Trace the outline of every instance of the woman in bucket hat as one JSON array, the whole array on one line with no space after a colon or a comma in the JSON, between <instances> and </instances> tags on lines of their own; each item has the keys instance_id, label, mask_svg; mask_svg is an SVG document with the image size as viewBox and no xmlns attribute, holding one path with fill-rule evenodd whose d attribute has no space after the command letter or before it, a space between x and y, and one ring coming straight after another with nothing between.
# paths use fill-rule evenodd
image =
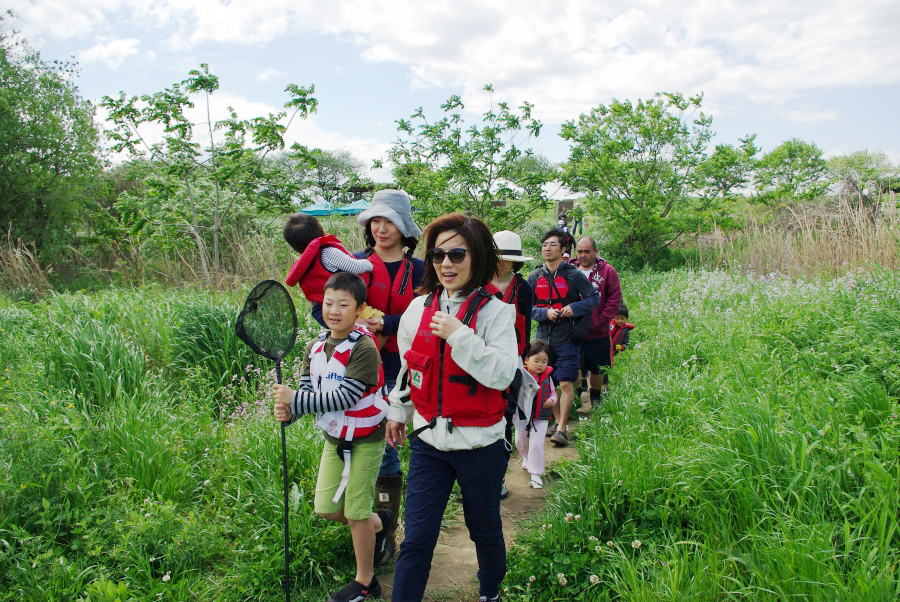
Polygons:
<instances>
[{"instance_id":1,"label":"woman in bucket hat","mask_svg":"<svg viewBox=\"0 0 900 602\"><path fill-rule=\"evenodd\" d=\"M534 290L519 273L525 262L534 259L523 254L520 236L512 231L500 231L493 235L501 259L499 273L486 288L498 298L515 308L515 325L518 353L524 361L530 342L531 322L530 318L534 300ZM507 444L507 455L512 449L513 416L516 410L519 393L520 378L515 378L507 393L509 404L505 415L506 419L505 437ZM504 479L501 485L501 499L505 499L508 494Z\"/></svg>"},{"instance_id":2,"label":"woman in bucket hat","mask_svg":"<svg viewBox=\"0 0 900 602\"><path fill-rule=\"evenodd\" d=\"M365 258L372 262L373 270L360 276L367 285L367 304L384 312L383 317L366 320L368 329L375 334L381 344L380 352L387 392L393 388L400 369L400 358L396 342L396 335L401 316L416 295L415 291L422 283L425 271L424 261L412 257L422 231L412 219L410 198L403 190L385 189L374 194L369 208L357 216L358 223L363 226L367 249L352 254L358 258ZM397 449L387 445L377 481L376 509L389 509L394 516L388 528L383 549L375 550L375 566L381 566L389 562L396 548L395 533L397 526L403 481L403 475ZM313 317L321 323L321 306L313 305Z\"/></svg>"}]
</instances>

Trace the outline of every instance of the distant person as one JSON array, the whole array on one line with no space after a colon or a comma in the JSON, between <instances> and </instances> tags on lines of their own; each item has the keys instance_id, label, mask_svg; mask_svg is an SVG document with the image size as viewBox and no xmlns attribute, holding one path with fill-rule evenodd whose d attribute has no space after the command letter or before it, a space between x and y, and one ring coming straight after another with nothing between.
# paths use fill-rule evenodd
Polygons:
<instances>
[{"instance_id":1,"label":"distant person","mask_svg":"<svg viewBox=\"0 0 900 602\"><path fill-rule=\"evenodd\" d=\"M530 376L534 378L539 388L531 403L526 403L521 412L517 412L514 419L516 435L515 441L517 449L522 458L522 466L530 475L529 486L536 489L543 488L542 476L545 472L544 453L544 439L552 413L552 408L556 405L558 398L551 374L554 370L549 364L550 346L546 341L536 340L529 347L524 365Z\"/></svg>"},{"instance_id":2,"label":"distant person","mask_svg":"<svg viewBox=\"0 0 900 602\"><path fill-rule=\"evenodd\" d=\"M575 203L573 209L569 211L569 216L572 221L571 235L572 234L576 236L582 233L583 225L584 211L578 203Z\"/></svg>"},{"instance_id":3,"label":"distant person","mask_svg":"<svg viewBox=\"0 0 900 602\"><path fill-rule=\"evenodd\" d=\"M401 360L397 344L397 334L401 317L416 295L416 290L423 282L425 267L423 260L413 257L421 231L413 219L410 198L404 190L386 189L374 193L370 207L357 216L357 223L362 226L367 249L354 253L355 258L370 260L375 269L362 276L367 288L366 304L384 313L381 317L357 321L365 324L380 343L380 352L387 391L393 389L400 370ZM376 507L391 510L393 517L389 528L384 552L375 557L375 566L388 564L396 549L395 533L397 528L403 484L403 475L399 456L396 448L386 445L380 473L376 485L377 490ZM320 304L313 304L312 315L324 327Z\"/></svg>"},{"instance_id":4,"label":"distant person","mask_svg":"<svg viewBox=\"0 0 900 602\"><path fill-rule=\"evenodd\" d=\"M574 383L578 377L581 360L581 346L587 335L591 325L591 311L601 302L598 293L577 268L563 261L563 255L567 250L567 234L555 228L543 234L541 244L542 255L546 264L530 273L527 280L534 290L536 299L531 318L538 322L537 338L548 341L551 348L551 364L561 391L559 402L553 409L556 425L548 427L548 432L552 443L558 446L565 446L569 442L566 423L574 401Z\"/></svg>"},{"instance_id":5,"label":"distant person","mask_svg":"<svg viewBox=\"0 0 900 602\"><path fill-rule=\"evenodd\" d=\"M512 231L499 231L493 237L500 255L500 265L499 272L485 288L505 303L512 305L515 309L515 325L518 355L525 361L531 330L531 313L534 301L534 293L531 287L519 273L526 261L532 261L532 257L523 254L520 236ZM506 412L507 424L505 434L508 454L512 449L513 416L518 402L521 375L517 375L507 393L509 403ZM501 488L501 499L505 499L508 494L504 479Z\"/></svg>"},{"instance_id":6,"label":"distant person","mask_svg":"<svg viewBox=\"0 0 900 602\"><path fill-rule=\"evenodd\" d=\"M567 233L569 231L568 226L568 217L565 210L558 215L557 228L563 232Z\"/></svg>"},{"instance_id":7,"label":"distant person","mask_svg":"<svg viewBox=\"0 0 900 602\"><path fill-rule=\"evenodd\" d=\"M321 303L325 283L332 274L341 271L359 274L372 271L373 265L369 260L356 258L349 253L335 236L326 234L316 217L302 213L290 215L283 229L283 234L286 241L300 256L290 270L285 280L288 286L299 285L304 295L310 303Z\"/></svg>"},{"instance_id":8,"label":"distant person","mask_svg":"<svg viewBox=\"0 0 900 602\"><path fill-rule=\"evenodd\" d=\"M321 456L315 491L314 510L321 518L349 525L356 561L356 576L347 585L329 597L327 602L349 602L381 597L381 587L374 573L375 552L384 548L387 528L393 518L389 509L372 512L375 495L375 484L384 451L385 424L388 407L384 394L384 382L378 350L372 334L355 323L365 306L366 288L359 276L340 271L329 278L323 289L323 311L330 328L306 344L301 371L301 385L298 392L279 384L273 386L275 420L292 424L304 414L316 412L316 425L323 430L326 441Z\"/></svg>"},{"instance_id":9,"label":"distant person","mask_svg":"<svg viewBox=\"0 0 900 602\"><path fill-rule=\"evenodd\" d=\"M627 349L630 343L630 334L635 326L627 321L629 316L628 308L624 304L620 306L617 314L609 325L612 356Z\"/></svg>"},{"instance_id":10,"label":"distant person","mask_svg":"<svg viewBox=\"0 0 900 602\"><path fill-rule=\"evenodd\" d=\"M610 348L609 325L618 312L622 302L622 295L620 281L616 270L604 259L598 256L595 240L591 237L586 235L579 240L576 249L576 259L571 261L585 276L599 295L599 304L591 311L591 323L589 332L582 344L582 374L589 380L591 405L594 408L608 388L608 371L612 365L612 356Z\"/></svg>"}]
</instances>

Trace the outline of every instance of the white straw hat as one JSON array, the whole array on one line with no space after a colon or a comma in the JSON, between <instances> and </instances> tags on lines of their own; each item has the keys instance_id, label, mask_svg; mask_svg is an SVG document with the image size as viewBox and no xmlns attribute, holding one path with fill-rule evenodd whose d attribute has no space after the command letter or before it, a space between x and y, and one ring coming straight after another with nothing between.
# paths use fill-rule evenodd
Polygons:
<instances>
[{"instance_id":1,"label":"white straw hat","mask_svg":"<svg viewBox=\"0 0 900 602\"><path fill-rule=\"evenodd\" d=\"M521 239L519 235L511 231L501 231L494 234L493 237L500 253L500 258L507 261L520 262L531 261L533 258L524 255L522 251Z\"/></svg>"}]
</instances>

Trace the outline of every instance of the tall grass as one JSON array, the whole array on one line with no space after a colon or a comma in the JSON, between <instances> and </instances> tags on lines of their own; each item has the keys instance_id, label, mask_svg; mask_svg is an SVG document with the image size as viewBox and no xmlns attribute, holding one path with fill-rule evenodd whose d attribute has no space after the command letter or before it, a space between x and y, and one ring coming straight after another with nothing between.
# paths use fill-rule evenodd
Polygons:
<instances>
[{"instance_id":1,"label":"tall grass","mask_svg":"<svg viewBox=\"0 0 900 602\"><path fill-rule=\"evenodd\" d=\"M775 219L763 219L756 215L749 215L742 230L727 232L717 228L711 234L698 239L701 264L713 268L738 267L762 274L776 272L791 275L838 275L850 269L868 266L879 266L886 269L896 269L900 264L900 211L895 203L883 203L873 207L862 206L845 197L838 197L834 202L798 205L780 210Z\"/></svg>"},{"instance_id":2,"label":"tall grass","mask_svg":"<svg viewBox=\"0 0 900 602\"><path fill-rule=\"evenodd\" d=\"M282 600L282 483L279 427L272 418L270 391L275 378L272 364L248 354L231 333L245 292L223 294L151 287L133 290L113 289L94 294L56 294L39 303L0 301L0 453L0 600L74 600L159 599ZM299 600L321 600L353 570L349 533L315 516L311 509L321 443L311 422L305 419L288 429L294 597ZM284 371L289 384L297 385L297 354L287 356ZM302 338L310 338L309 318L301 314Z\"/></svg>"},{"instance_id":3,"label":"tall grass","mask_svg":"<svg viewBox=\"0 0 900 602\"><path fill-rule=\"evenodd\" d=\"M10 232L0 240L0 290L11 292L12 296L27 299L35 299L44 297L52 288L47 277L48 268L41 266L35 255L33 249L18 239L13 240Z\"/></svg>"},{"instance_id":4,"label":"tall grass","mask_svg":"<svg viewBox=\"0 0 900 602\"><path fill-rule=\"evenodd\" d=\"M680 271L667 274L622 275L633 323L632 349L617 356L607 403L579 430L580 461L557 468L563 479L553 493L547 514L537 517L532 530L512 550L508 581L511 597L536 600L786 600L894 600L900 593L900 539L897 506L900 487L900 420L897 416L900 312L900 279L890 273L852 274L833 280L796 280L774 275L759 277L722 272Z\"/></svg>"}]
</instances>

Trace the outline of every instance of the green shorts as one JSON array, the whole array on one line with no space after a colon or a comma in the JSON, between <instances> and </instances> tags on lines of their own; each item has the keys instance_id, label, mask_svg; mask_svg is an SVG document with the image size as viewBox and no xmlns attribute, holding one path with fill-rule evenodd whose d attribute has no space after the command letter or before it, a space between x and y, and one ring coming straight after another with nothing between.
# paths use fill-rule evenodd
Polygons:
<instances>
[{"instance_id":1,"label":"green shorts","mask_svg":"<svg viewBox=\"0 0 900 602\"><path fill-rule=\"evenodd\" d=\"M352 446L350 469L347 486L339 501L335 504L332 499L340 484L344 463L337 455L335 444L326 441L322 452L316 486L314 506L315 512L321 514L332 514L343 510L345 518L352 520L362 520L369 517L373 509L375 498L375 484L380 470L385 444L383 440L371 442L356 442Z\"/></svg>"}]
</instances>

